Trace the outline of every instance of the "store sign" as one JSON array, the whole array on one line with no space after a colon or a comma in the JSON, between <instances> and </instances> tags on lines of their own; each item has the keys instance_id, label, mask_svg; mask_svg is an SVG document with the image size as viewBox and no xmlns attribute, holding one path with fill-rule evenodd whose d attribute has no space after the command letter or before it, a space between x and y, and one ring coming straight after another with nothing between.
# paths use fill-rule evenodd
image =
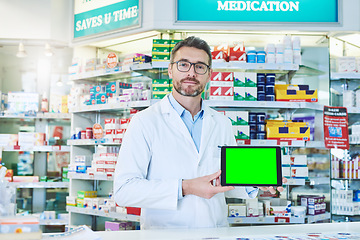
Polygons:
<instances>
[{"instance_id":1,"label":"store sign","mask_svg":"<svg viewBox=\"0 0 360 240\"><path fill-rule=\"evenodd\" d=\"M218 0L199 0L194 2L193 0L177 0L177 21L213 22L281 22L296 23L300 22L331 23L338 23L338 0L292 0L282 0L278 1L258 0L230 1Z\"/></svg>"},{"instance_id":2,"label":"store sign","mask_svg":"<svg viewBox=\"0 0 360 240\"><path fill-rule=\"evenodd\" d=\"M348 120L347 109L344 107L334 107L324 106L324 117L323 121L324 125L324 135L325 147L329 149L333 148L344 149L349 149L349 141L348 124Z\"/></svg>"},{"instance_id":3,"label":"store sign","mask_svg":"<svg viewBox=\"0 0 360 240\"><path fill-rule=\"evenodd\" d=\"M75 0L74 13L74 38L83 37L121 29L123 30L140 26L140 0L109 0L105 1L99 0Z\"/></svg>"}]
</instances>

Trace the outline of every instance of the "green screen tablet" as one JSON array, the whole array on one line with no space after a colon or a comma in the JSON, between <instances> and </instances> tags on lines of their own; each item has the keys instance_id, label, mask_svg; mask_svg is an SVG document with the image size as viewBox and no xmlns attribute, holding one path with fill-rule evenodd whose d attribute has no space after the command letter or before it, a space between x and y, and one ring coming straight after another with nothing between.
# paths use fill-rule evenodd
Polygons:
<instances>
[{"instance_id":1,"label":"green screen tablet","mask_svg":"<svg viewBox=\"0 0 360 240\"><path fill-rule=\"evenodd\" d=\"M222 172L220 180L221 180L221 185L226 186L282 186L281 158L281 147L255 147L249 146L245 147L241 146L223 146L221 149L221 168Z\"/></svg>"}]
</instances>

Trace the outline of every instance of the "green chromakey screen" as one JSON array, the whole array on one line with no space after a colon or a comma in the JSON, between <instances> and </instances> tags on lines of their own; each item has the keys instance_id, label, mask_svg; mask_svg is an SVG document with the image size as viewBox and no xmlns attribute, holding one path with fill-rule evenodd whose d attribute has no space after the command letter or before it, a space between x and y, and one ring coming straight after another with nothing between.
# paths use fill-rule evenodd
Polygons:
<instances>
[{"instance_id":1,"label":"green chromakey screen","mask_svg":"<svg viewBox=\"0 0 360 240\"><path fill-rule=\"evenodd\" d=\"M222 185L243 186L278 186L282 185L281 168L281 149L278 147L222 147L222 154L221 158L222 164Z\"/></svg>"}]
</instances>

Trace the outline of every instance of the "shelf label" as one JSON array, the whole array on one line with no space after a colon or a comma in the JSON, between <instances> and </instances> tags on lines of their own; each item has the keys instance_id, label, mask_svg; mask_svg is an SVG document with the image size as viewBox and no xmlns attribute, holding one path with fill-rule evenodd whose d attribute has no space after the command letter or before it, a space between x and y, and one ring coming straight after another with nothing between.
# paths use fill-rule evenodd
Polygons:
<instances>
[{"instance_id":1,"label":"shelf label","mask_svg":"<svg viewBox=\"0 0 360 240\"><path fill-rule=\"evenodd\" d=\"M14 148L12 149L16 150L20 150L20 146L16 145L12 147Z\"/></svg>"},{"instance_id":2,"label":"shelf label","mask_svg":"<svg viewBox=\"0 0 360 240\"><path fill-rule=\"evenodd\" d=\"M53 151L60 151L61 150L61 146L59 145L53 145L52 148Z\"/></svg>"},{"instance_id":3,"label":"shelf label","mask_svg":"<svg viewBox=\"0 0 360 240\"><path fill-rule=\"evenodd\" d=\"M234 221L234 223L242 223L243 221L243 219L241 218L235 218Z\"/></svg>"},{"instance_id":4,"label":"shelf label","mask_svg":"<svg viewBox=\"0 0 360 240\"><path fill-rule=\"evenodd\" d=\"M274 222L281 223L290 223L290 218L288 217L275 217Z\"/></svg>"}]
</instances>

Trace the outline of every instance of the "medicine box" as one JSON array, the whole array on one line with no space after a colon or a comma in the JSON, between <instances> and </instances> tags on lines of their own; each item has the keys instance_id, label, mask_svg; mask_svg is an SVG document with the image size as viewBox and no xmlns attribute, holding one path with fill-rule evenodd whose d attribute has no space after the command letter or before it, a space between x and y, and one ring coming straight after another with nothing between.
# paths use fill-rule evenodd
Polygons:
<instances>
[{"instance_id":1,"label":"medicine box","mask_svg":"<svg viewBox=\"0 0 360 240\"><path fill-rule=\"evenodd\" d=\"M225 111L225 116L227 116L230 120L233 126L234 125L248 125L249 119L249 112L247 111Z\"/></svg>"},{"instance_id":2,"label":"medicine box","mask_svg":"<svg viewBox=\"0 0 360 240\"><path fill-rule=\"evenodd\" d=\"M234 87L234 101L245 101L246 97L246 88L244 87Z\"/></svg>"},{"instance_id":3,"label":"medicine box","mask_svg":"<svg viewBox=\"0 0 360 240\"><path fill-rule=\"evenodd\" d=\"M291 155L290 158L290 164L293 165L307 165L307 155Z\"/></svg>"},{"instance_id":4,"label":"medicine box","mask_svg":"<svg viewBox=\"0 0 360 240\"><path fill-rule=\"evenodd\" d=\"M257 101L257 87L245 87L245 101Z\"/></svg>"},{"instance_id":5,"label":"medicine box","mask_svg":"<svg viewBox=\"0 0 360 240\"><path fill-rule=\"evenodd\" d=\"M223 51L212 51L211 54L212 54L212 58L213 62L227 62L228 58L227 53Z\"/></svg>"},{"instance_id":6,"label":"medicine box","mask_svg":"<svg viewBox=\"0 0 360 240\"><path fill-rule=\"evenodd\" d=\"M275 90L276 100L279 101L284 101L305 102L316 102L318 101L318 97L317 90L310 90L308 85L300 85L280 84L276 84L275 86Z\"/></svg>"},{"instance_id":7,"label":"medicine box","mask_svg":"<svg viewBox=\"0 0 360 240\"><path fill-rule=\"evenodd\" d=\"M235 138L238 139L250 139L250 127L248 126L232 126Z\"/></svg>"},{"instance_id":8,"label":"medicine box","mask_svg":"<svg viewBox=\"0 0 360 240\"><path fill-rule=\"evenodd\" d=\"M234 87L245 87L246 85L246 81L245 72L235 72L233 73L234 75Z\"/></svg>"},{"instance_id":9,"label":"medicine box","mask_svg":"<svg viewBox=\"0 0 360 240\"><path fill-rule=\"evenodd\" d=\"M93 198L97 196L97 191L78 191L77 194L77 198L80 199L89 198Z\"/></svg>"},{"instance_id":10,"label":"medicine box","mask_svg":"<svg viewBox=\"0 0 360 240\"><path fill-rule=\"evenodd\" d=\"M245 87L257 87L257 73L253 72L245 72Z\"/></svg>"},{"instance_id":11,"label":"medicine box","mask_svg":"<svg viewBox=\"0 0 360 240\"><path fill-rule=\"evenodd\" d=\"M246 204L229 204L228 207L228 216L231 217L246 217L246 211L247 209Z\"/></svg>"},{"instance_id":12,"label":"medicine box","mask_svg":"<svg viewBox=\"0 0 360 240\"><path fill-rule=\"evenodd\" d=\"M307 178L308 176L308 167L297 167L291 166L291 177L296 178Z\"/></svg>"}]
</instances>

